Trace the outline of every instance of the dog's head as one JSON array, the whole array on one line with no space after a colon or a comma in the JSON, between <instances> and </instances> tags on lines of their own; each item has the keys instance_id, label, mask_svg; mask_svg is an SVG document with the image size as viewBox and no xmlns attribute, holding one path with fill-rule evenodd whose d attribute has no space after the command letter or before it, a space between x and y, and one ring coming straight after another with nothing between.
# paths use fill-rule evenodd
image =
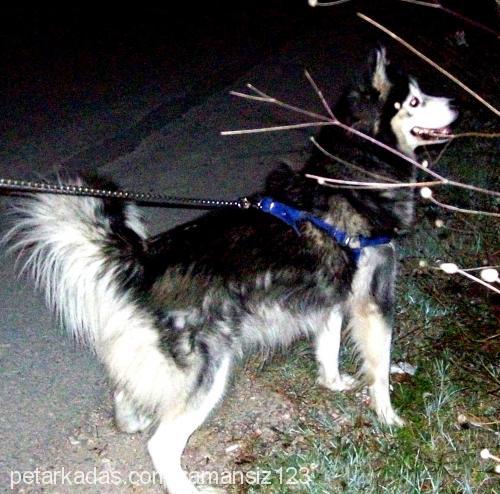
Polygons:
<instances>
[{"instance_id":1,"label":"dog's head","mask_svg":"<svg viewBox=\"0 0 500 494\"><path fill-rule=\"evenodd\" d=\"M451 106L449 98L431 96L424 93L415 79L409 78L407 94L404 99L391 101L395 111L390 121L391 129L396 137L399 149L406 154L413 154L416 148L423 145L429 145L443 143L449 140L451 133L450 126L458 116L458 112Z\"/></svg>"},{"instance_id":2,"label":"dog's head","mask_svg":"<svg viewBox=\"0 0 500 494\"><path fill-rule=\"evenodd\" d=\"M424 93L414 78L408 76L388 63L385 48L374 50L369 59L369 67L362 82L344 96L339 105L340 113L339 118L351 126L380 139L387 144L393 145L405 154L412 156L418 146L447 142L451 133L450 126L459 114L452 106L449 98L431 96Z\"/></svg>"}]
</instances>

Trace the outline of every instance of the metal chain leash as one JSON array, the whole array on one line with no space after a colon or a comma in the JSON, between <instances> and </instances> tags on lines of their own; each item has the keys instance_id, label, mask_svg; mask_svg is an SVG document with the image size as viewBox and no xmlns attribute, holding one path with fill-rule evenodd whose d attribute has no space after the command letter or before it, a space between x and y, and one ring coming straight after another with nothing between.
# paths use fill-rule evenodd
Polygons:
<instances>
[{"instance_id":1,"label":"metal chain leash","mask_svg":"<svg viewBox=\"0 0 500 494\"><path fill-rule=\"evenodd\" d=\"M172 196L150 192L140 192L124 190L111 190L95 188L83 185L63 184L58 184L47 182L32 181L0 178L0 191L6 191L28 193L45 193L87 197L108 198L126 201L132 201L137 202L143 205L170 207L200 208L203 209L225 207L232 208L247 209L251 207L252 203L249 199L245 197L234 200L226 200L199 198L189 198Z\"/></svg>"}]
</instances>

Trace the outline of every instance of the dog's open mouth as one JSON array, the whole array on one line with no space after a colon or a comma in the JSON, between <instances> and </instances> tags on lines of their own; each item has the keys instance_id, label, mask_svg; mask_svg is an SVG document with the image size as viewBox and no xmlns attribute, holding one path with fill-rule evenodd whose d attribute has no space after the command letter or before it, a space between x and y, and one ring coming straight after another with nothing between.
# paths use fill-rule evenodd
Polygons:
<instances>
[{"instance_id":1,"label":"dog's open mouth","mask_svg":"<svg viewBox=\"0 0 500 494\"><path fill-rule=\"evenodd\" d=\"M452 132L451 128L447 126L445 127L435 129L419 127L416 126L411 129L411 133L418 138L430 141L435 140L447 140L452 136Z\"/></svg>"}]
</instances>

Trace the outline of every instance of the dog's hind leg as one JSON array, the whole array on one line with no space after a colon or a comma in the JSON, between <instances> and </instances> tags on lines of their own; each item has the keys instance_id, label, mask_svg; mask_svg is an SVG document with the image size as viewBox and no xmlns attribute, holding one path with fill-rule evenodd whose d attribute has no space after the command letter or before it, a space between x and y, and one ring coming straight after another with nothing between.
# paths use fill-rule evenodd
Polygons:
<instances>
[{"instance_id":1,"label":"dog's hind leg","mask_svg":"<svg viewBox=\"0 0 500 494\"><path fill-rule=\"evenodd\" d=\"M222 397L227 379L230 366L230 356L225 356L220 361L214 372L209 388L204 384L196 391L185 406L180 409L165 409L160 419L159 426L148 443L148 449L156 470L159 474L162 482L170 494L198 494L202 492L223 492L222 490L208 486L197 488L190 481L181 466L181 455L190 436L205 420L213 408Z\"/></svg>"},{"instance_id":2,"label":"dog's hind leg","mask_svg":"<svg viewBox=\"0 0 500 494\"><path fill-rule=\"evenodd\" d=\"M389 425L403 425L404 423L394 410L390 400L389 379L392 327L377 304L372 300L358 301L352 308L351 325L351 336L363 361L362 370L368 384L371 401L371 406L375 411L381 421Z\"/></svg>"},{"instance_id":3,"label":"dog's hind leg","mask_svg":"<svg viewBox=\"0 0 500 494\"><path fill-rule=\"evenodd\" d=\"M315 347L316 358L319 365L319 371L317 383L333 391L341 391L350 389L356 385L356 380L349 375L339 374L339 364L338 360L341 336L342 318L342 314L340 308L335 308L331 313L326 324L316 336Z\"/></svg>"},{"instance_id":4,"label":"dog's hind leg","mask_svg":"<svg viewBox=\"0 0 500 494\"><path fill-rule=\"evenodd\" d=\"M121 431L132 434L132 433L144 431L151 424L152 420L151 418L145 415L138 413L137 409L122 390L117 390L114 394L114 405L115 421L116 425Z\"/></svg>"}]
</instances>

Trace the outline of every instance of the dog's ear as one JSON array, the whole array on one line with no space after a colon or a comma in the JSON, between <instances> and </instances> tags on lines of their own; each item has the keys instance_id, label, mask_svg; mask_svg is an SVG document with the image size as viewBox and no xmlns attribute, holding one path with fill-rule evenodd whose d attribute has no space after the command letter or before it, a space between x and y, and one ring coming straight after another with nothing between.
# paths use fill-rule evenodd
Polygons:
<instances>
[{"instance_id":1,"label":"dog's ear","mask_svg":"<svg viewBox=\"0 0 500 494\"><path fill-rule=\"evenodd\" d=\"M388 78L386 69L388 64L385 47L382 46L372 51L369 58L371 86L377 91L378 91L380 100L385 101L389 93L391 87L391 83Z\"/></svg>"}]
</instances>

